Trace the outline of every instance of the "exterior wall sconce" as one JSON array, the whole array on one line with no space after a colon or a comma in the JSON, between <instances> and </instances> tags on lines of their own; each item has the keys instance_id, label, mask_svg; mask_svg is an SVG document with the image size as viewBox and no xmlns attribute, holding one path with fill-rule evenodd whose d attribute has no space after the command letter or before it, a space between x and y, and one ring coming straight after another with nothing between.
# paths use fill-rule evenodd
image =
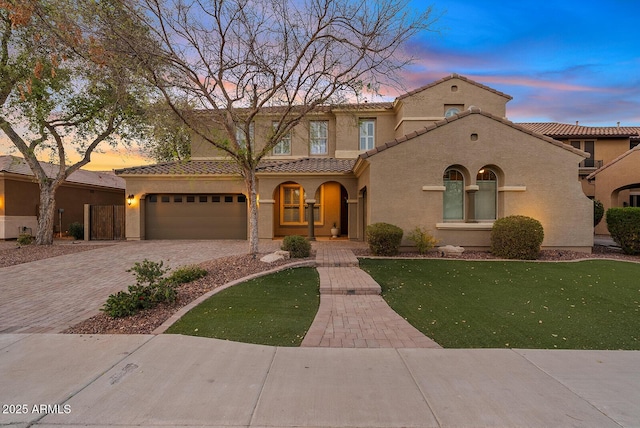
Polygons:
<instances>
[{"instance_id":1,"label":"exterior wall sconce","mask_svg":"<svg viewBox=\"0 0 640 428\"><path fill-rule=\"evenodd\" d=\"M129 206L133 203L134 199L134 195L133 194L129 194L127 197L127 202Z\"/></svg>"}]
</instances>

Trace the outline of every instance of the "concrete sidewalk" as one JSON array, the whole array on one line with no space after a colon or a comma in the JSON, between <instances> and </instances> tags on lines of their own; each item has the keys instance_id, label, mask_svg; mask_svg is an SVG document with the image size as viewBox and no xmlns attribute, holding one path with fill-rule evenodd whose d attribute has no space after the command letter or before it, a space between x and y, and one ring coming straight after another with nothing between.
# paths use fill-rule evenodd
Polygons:
<instances>
[{"instance_id":1,"label":"concrete sidewalk","mask_svg":"<svg viewBox=\"0 0 640 428\"><path fill-rule=\"evenodd\" d=\"M293 427L640 427L640 351L592 351L383 349L279 348L176 335L94 336L35 334L0 334L0 424L22 427L130 426Z\"/></svg>"}]
</instances>

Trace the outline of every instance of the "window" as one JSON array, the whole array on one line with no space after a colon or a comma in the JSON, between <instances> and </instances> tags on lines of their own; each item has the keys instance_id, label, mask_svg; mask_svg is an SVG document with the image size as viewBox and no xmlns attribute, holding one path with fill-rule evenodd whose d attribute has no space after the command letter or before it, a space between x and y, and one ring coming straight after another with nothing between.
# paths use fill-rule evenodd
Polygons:
<instances>
[{"instance_id":1,"label":"window","mask_svg":"<svg viewBox=\"0 0 640 428\"><path fill-rule=\"evenodd\" d=\"M187 196L186 198L186 202L189 203L194 203L195 201L195 196Z\"/></svg>"},{"instance_id":2,"label":"window","mask_svg":"<svg viewBox=\"0 0 640 428\"><path fill-rule=\"evenodd\" d=\"M225 196L224 198L224 202L227 203L232 203L233 201L233 196Z\"/></svg>"},{"instance_id":3,"label":"window","mask_svg":"<svg viewBox=\"0 0 640 428\"><path fill-rule=\"evenodd\" d=\"M246 201L246 196L244 195L239 195L237 198L237 202L240 203L245 203Z\"/></svg>"},{"instance_id":4,"label":"window","mask_svg":"<svg viewBox=\"0 0 640 428\"><path fill-rule=\"evenodd\" d=\"M476 182L479 188L475 196L475 220L496 220L497 202L497 176L491 169L483 168L477 173Z\"/></svg>"},{"instance_id":5,"label":"window","mask_svg":"<svg viewBox=\"0 0 640 428\"><path fill-rule=\"evenodd\" d=\"M170 201L170 197L167 195L163 195L165 196L161 196L161 202L164 203L169 203Z\"/></svg>"},{"instance_id":6,"label":"window","mask_svg":"<svg viewBox=\"0 0 640 428\"><path fill-rule=\"evenodd\" d=\"M372 150L375 146L375 120L370 119L360 120L359 146L359 150Z\"/></svg>"},{"instance_id":7,"label":"window","mask_svg":"<svg viewBox=\"0 0 640 428\"><path fill-rule=\"evenodd\" d=\"M273 155L291 155L291 132L286 133L280 141L274 146L273 151ZM273 122L272 125L275 132L278 126L278 122Z\"/></svg>"},{"instance_id":8,"label":"window","mask_svg":"<svg viewBox=\"0 0 640 428\"><path fill-rule=\"evenodd\" d=\"M590 154L590 157L584 160L580 163L580 167L587 168L592 168L596 167L596 162L594 158L595 152L595 141L591 140L589 141L570 141L570 143L573 147L586 152Z\"/></svg>"},{"instance_id":9,"label":"window","mask_svg":"<svg viewBox=\"0 0 640 428\"><path fill-rule=\"evenodd\" d=\"M445 118L448 118L460 113L463 110L464 106L462 105L445 105L444 108L445 114Z\"/></svg>"},{"instance_id":10,"label":"window","mask_svg":"<svg viewBox=\"0 0 640 428\"><path fill-rule=\"evenodd\" d=\"M327 154L328 138L328 121L310 121L310 154L315 155Z\"/></svg>"},{"instance_id":11,"label":"window","mask_svg":"<svg viewBox=\"0 0 640 428\"><path fill-rule=\"evenodd\" d=\"M305 202L306 198L306 194L302 186L295 184L284 184L280 186L280 224L297 225L308 224L309 213L308 212L308 207ZM322 224L322 185L317 191L315 195L314 214L314 224Z\"/></svg>"},{"instance_id":12,"label":"window","mask_svg":"<svg viewBox=\"0 0 640 428\"><path fill-rule=\"evenodd\" d=\"M455 169L449 168L444 172L443 180L445 188L443 202L443 216L444 220L464 220L464 179L461 172Z\"/></svg>"},{"instance_id":13,"label":"window","mask_svg":"<svg viewBox=\"0 0 640 428\"><path fill-rule=\"evenodd\" d=\"M199 202L203 203L204 201L204 203L208 202L208 197L206 196L199 196Z\"/></svg>"},{"instance_id":14,"label":"window","mask_svg":"<svg viewBox=\"0 0 640 428\"><path fill-rule=\"evenodd\" d=\"M157 203L157 195L150 195L148 199L149 202L152 203Z\"/></svg>"},{"instance_id":15,"label":"window","mask_svg":"<svg viewBox=\"0 0 640 428\"><path fill-rule=\"evenodd\" d=\"M246 148L247 137L246 133L244 129L244 125L236 125L236 139L240 148ZM254 134L255 134L254 129L254 123L252 122L249 126L249 137L253 148Z\"/></svg>"},{"instance_id":16,"label":"window","mask_svg":"<svg viewBox=\"0 0 640 428\"><path fill-rule=\"evenodd\" d=\"M212 196L212 201L213 203L217 203L221 202L221 200L220 196Z\"/></svg>"},{"instance_id":17,"label":"window","mask_svg":"<svg viewBox=\"0 0 640 428\"><path fill-rule=\"evenodd\" d=\"M182 196L174 196L174 203L182 203L182 198L183 200Z\"/></svg>"}]
</instances>

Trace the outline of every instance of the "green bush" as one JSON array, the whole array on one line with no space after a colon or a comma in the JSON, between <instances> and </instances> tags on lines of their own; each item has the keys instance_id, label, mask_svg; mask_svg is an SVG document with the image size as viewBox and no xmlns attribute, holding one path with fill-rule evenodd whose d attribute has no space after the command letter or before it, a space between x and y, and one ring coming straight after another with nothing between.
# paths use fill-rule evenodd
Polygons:
<instances>
[{"instance_id":1,"label":"green bush","mask_svg":"<svg viewBox=\"0 0 640 428\"><path fill-rule=\"evenodd\" d=\"M602 219L604 215L604 207L602 203L598 200L594 200L594 227L598 225Z\"/></svg>"},{"instance_id":2,"label":"green bush","mask_svg":"<svg viewBox=\"0 0 640 428\"><path fill-rule=\"evenodd\" d=\"M20 245L29 245L33 242L35 238L31 235L27 233L21 233L18 237L16 242Z\"/></svg>"},{"instance_id":3,"label":"green bush","mask_svg":"<svg viewBox=\"0 0 640 428\"><path fill-rule=\"evenodd\" d=\"M133 315L141 310L151 308L162 302L172 303L176 301L177 293L175 287L175 283L162 276L170 270L168 269L163 269L163 262L152 262L146 259L141 263L136 262L132 268L126 271L135 273L136 279L136 285L132 285L128 287L128 291L121 291L115 294L111 294L101 310L115 318Z\"/></svg>"},{"instance_id":4,"label":"green bush","mask_svg":"<svg viewBox=\"0 0 640 428\"><path fill-rule=\"evenodd\" d=\"M540 252L540 247L544 237L544 232L541 223L537 220L529 217L518 215L497 219L494 223L491 234L491 252L498 257L510 259L533 260L537 258Z\"/></svg>"},{"instance_id":5,"label":"green bush","mask_svg":"<svg viewBox=\"0 0 640 428\"><path fill-rule=\"evenodd\" d=\"M370 250L374 255L381 256L390 256L397 255L398 253L403 234L403 230L397 226L386 223L374 223L366 227L366 235Z\"/></svg>"},{"instance_id":6,"label":"green bush","mask_svg":"<svg viewBox=\"0 0 640 428\"><path fill-rule=\"evenodd\" d=\"M612 238L622 249L625 254L635 255L640 254L640 207L627 207L625 208L612 208L607 210L606 217L607 226Z\"/></svg>"},{"instance_id":7,"label":"green bush","mask_svg":"<svg viewBox=\"0 0 640 428\"><path fill-rule=\"evenodd\" d=\"M439 241L435 238L425 229L417 227L407 236L407 239L413 242L416 246L419 254L426 254L430 250L436 246Z\"/></svg>"},{"instance_id":8,"label":"green bush","mask_svg":"<svg viewBox=\"0 0 640 428\"><path fill-rule=\"evenodd\" d=\"M295 258L304 258L309 257L311 249L311 245L309 241L304 237L299 235L291 235L289 236L285 236L283 242L281 249L285 251L289 251L290 257Z\"/></svg>"},{"instance_id":9,"label":"green bush","mask_svg":"<svg viewBox=\"0 0 640 428\"><path fill-rule=\"evenodd\" d=\"M77 240L83 240L84 238L84 225L78 222L74 222L69 225L69 229L68 232L70 236Z\"/></svg>"},{"instance_id":10,"label":"green bush","mask_svg":"<svg viewBox=\"0 0 640 428\"><path fill-rule=\"evenodd\" d=\"M207 271L204 269L197 266L186 266L174 270L168 278L170 282L177 285L191 282L195 280L203 277L207 275Z\"/></svg>"}]
</instances>

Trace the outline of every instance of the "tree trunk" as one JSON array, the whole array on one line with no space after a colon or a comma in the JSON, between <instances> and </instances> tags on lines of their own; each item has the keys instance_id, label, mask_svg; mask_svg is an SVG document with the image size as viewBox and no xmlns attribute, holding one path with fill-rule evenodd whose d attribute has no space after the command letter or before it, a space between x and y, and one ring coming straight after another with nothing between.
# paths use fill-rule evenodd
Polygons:
<instances>
[{"instance_id":1,"label":"tree trunk","mask_svg":"<svg viewBox=\"0 0 640 428\"><path fill-rule=\"evenodd\" d=\"M246 169L244 174L246 187L247 189L249 205L249 254L257 254L259 251L258 218L257 193L257 187L255 170L251 169Z\"/></svg>"},{"instance_id":2,"label":"tree trunk","mask_svg":"<svg viewBox=\"0 0 640 428\"><path fill-rule=\"evenodd\" d=\"M53 235L55 220L55 194L56 188L50 185L41 184L40 189L40 202L39 209L38 226L36 234L36 245L53 245Z\"/></svg>"}]
</instances>

